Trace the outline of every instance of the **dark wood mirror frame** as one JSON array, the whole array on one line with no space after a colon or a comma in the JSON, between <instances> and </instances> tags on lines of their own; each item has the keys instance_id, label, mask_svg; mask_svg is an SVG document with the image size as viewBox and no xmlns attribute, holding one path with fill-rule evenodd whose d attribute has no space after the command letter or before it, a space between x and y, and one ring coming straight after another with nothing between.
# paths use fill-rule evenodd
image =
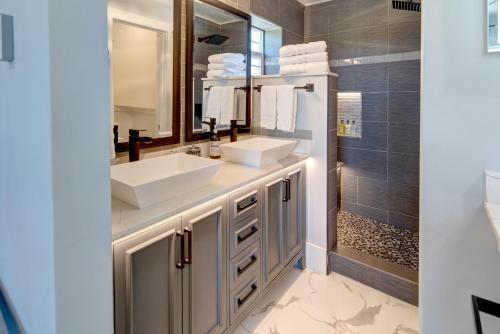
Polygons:
<instances>
[{"instance_id":1,"label":"dark wood mirror frame","mask_svg":"<svg viewBox=\"0 0 500 334\"><path fill-rule=\"evenodd\" d=\"M187 0L186 17L186 76L185 80L186 88L186 110L185 114L186 120L186 141L189 142L207 139L211 136L208 132L193 133L193 96L194 94L192 85L193 69L194 24L194 0ZM247 22L247 50L246 57L247 61L246 96L246 122L243 129L238 129L238 133L246 133L250 132L251 122L251 96L252 92L251 81L251 30L252 24L250 15L222 2L215 0L199 0L199 1L220 9L241 18ZM230 129L218 132L220 136L230 136Z\"/></svg>"},{"instance_id":2,"label":"dark wood mirror frame","mask_svg":"<svg viewBox=\"0 0 500 334\"><path fill-rule=\"evenodd\" d=\"M173 38L174 36L173 47L173 62L172 109L172 136L166 137L153 138L152 143L142 143L140 148L150 148L168 145L171 145L180 143L180 134L181 92L181 72L180 74L181 66L181 12L182 0L173 0L173 23L174 31ZM128 151L128 142L124 142L120 143L115 143L115 149L116 153Z\"/></svg>"}]
</instances>

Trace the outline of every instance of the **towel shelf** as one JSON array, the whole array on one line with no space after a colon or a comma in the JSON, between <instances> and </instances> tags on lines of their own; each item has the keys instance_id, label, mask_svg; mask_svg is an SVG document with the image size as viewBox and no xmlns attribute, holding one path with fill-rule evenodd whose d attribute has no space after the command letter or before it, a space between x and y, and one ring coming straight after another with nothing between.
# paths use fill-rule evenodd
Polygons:
<instances>
[{"instance_id":1,"label":"towel shelf","mask_svg":"<svg viewBox=\"0 0 500 334\"><path fill-rule=\"evenodd\" d=\"M295 89L303 89L307 92L314 92L314 84L309 83L304 86L296 86ZM258 85L254 87L253 88L253 89L260 93L263 86L264 85Z\"/></svg>"},{"instance_id":2,"label":"towel shelf","mask_svg":"<svg viewBox=\"0 0 500 334\"><path fill-rule=\"evenodd\" d=\"M240 90L247 91L248 89L248 87L244 86L240 87L234 87L235 90ZM209 86L203 89L206 91L210 91L211 88L215 86Z\"/></svg>"}]
</instances>

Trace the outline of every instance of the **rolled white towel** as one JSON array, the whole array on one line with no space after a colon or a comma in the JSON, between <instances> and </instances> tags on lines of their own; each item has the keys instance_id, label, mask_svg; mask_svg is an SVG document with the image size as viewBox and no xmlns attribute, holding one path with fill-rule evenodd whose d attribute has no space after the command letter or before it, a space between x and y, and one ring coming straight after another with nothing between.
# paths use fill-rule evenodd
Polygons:
<instances>
[{"instance_id":1,"label":"rolled white towel","mask_svg":"<svg viewBox=\"0 0 500 334\"><path fill-rule=\"evenodd\" d=\"M246 72L245 71L235 70L209 70L207 73L207 78L224 78L232 76L246 76Z\"/></svg>"},{"instance_id":2,"label":"rolled white towel","mask_svg":"<svg viewBox=\"0 0 500 334\"><path fill-rule=\"evenodd\" d=\"M323 62L328 61L328 53L326 52L317 52L319 53L315 53L295 56L279 58L279 64L283 66L284 65L289 65L305 63L319 62Z\"/></svg>"},{"instance_id":3,"label":"rolled white towel","mask_svg":"<svg viewBox=\"0 0 500 334\"><path fill-rule=\"evenodd\" d=\"M209 63L208 65L208 69L211 70L227 70L225 69L232 70L244 71L246 70L246 66L244 63L238 64L234 64L214 63Z\"/></svg>"},{"instance_id":4,"label":"rolled white towel","mask_svg":"<svg viewBox=\"0 0 500 334\"><path fill-rule=\"evenodd\" d=\"M327 49L327 45L325 41L316 41L305 44L287 45L280 48L280 57L287 57L305 54L309 54L321 52L325 52Z\"/></svg>"},{"instance_id":5,"label":"rolled white towel","mask_svg":"<svg viewBox=\"0 0 500 334\"><path fill-rule=\"evenodd\" d=\"M215 54L208 57L208 61L211 63L229 63L240 64L245 61L245 57L243 54L233 53L223 53L221 54Z\"/></svg>"},{"instance_id":6,"label":"rolled white towel","mask_svg":"<svg viewBox=\"0 0 500 334\"><path fill-rule=\"evenodd\" d=\"M303 73L311 74L324 73L328 73L330 70L328 62L315 62L311 63L308 63L288 65L280 66L280 75L301 74L305 74Z\"/></svg>"}]
</instances>

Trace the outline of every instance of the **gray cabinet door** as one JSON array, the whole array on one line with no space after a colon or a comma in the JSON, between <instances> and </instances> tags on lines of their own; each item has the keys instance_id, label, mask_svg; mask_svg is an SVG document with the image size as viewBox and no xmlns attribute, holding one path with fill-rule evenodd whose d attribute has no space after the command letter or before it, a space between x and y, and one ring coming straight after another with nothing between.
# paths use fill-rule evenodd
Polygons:
<instances>
[{"instance_id":1,"label":"gray cabinet door","mask_svg":"<svg viewBox=\"0 0 500 334\"><path fill-rule=\"evenodd\" d=\"M266 285L275 278L284 267L283 240L283 218L284 214L283 209L283 178L280 177L264 184L264 203L263 226L263 277L264 285Z\"/></svg>"},{"instance_id":2,"label":"gray cabinet door","mask_svg":"<svg viewBox=\"0 0 500 334\"><path fill-rule=\"evenodd\" d=\"M176 261L180 260L180 246L178 234L181 228L181 222L180 218L161 223L129 238L117 242L113 245L114 267L115 315L115 334L182 334L182 274L180 269L176 268Z\"/></svg>"},{"instance_id":3,"label":"gray cabinet door","mask_svg":"<svg viewBox=\"0 0 500 334\"><path fill-rule=\"evenodd\" d=\"M287 183L285 207L284 229L285 263L287 263L302 249L304 240L303 229L305 218L305 193L303 185L303 174L301 169L298 169L286 174L285 179Z\"/></svg>"},{"instance_id":4,"label":"gray cabinet door","mask_svg":"<svg viewBox=\"0 0 500 334\"><path fill-rule=\"evenodd\" d=\"M226 200L221 200L197 208L182 217L182 221L187 248L186 253L186 264L183 273L184 315L184 334L218 334L223 332L227 326L227 231L227 219Z\"/></svg>"}]
</instances>

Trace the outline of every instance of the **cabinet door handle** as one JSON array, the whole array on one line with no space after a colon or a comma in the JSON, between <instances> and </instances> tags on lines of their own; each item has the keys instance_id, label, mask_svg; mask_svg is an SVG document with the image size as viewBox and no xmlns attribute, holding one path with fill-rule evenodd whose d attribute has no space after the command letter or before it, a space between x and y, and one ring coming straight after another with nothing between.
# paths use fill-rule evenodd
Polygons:
<instances>
[{"instance_id":1,"label":"cabinet door handle","mask_svg":"<svg viewBox=\"0 0 500 334\"><path fill-rule=\"evenodd\" d=\"M287 200L288 202L291 198L291 179L287 178Z\"/></svg>"},{"instance_id":2,"label":"cabinet door handle","mask_svg":"<svg viewBox=\"0 0 500 334\"><path fill-rule=\"evenodd\" d=\"M176 235L177 238L180 239L180 259L181 260L177 261L176 266L178 269L183 269L184 267L184 256L185 258L184 251L185 246L184 241L184 236L181 232L177 232Z\"/></svg>"},{"instance_id":3,"label":"cabinet door handle","mask_svg":"<svg viewBox=\"0 0 500 334\"><path fill-rule=\"evenodd\" d=\"M187 257L184 258L184 263L187 264L191 264L192 262L192 230L185 228L184 231L187 236L188 242L187 253Z\"/></svg>"},{"instance_id":4,"label":"cabinet door handle","mask_svg":"<svg viewBox=\"0 0 500 334\"><path fill-rule=\"evenodd\" d=\"M241 202L237 204L237 206L238 212L242 211L254 205L258 202L257 198L255 196L251 197L251 198L249 203L245 204L242 205Z\"/></svg>"},{"instance_id":5,"label":"cabinet door handle","mask_svg":"<svg viewBox=\"0 0 500 334\"><path fill-rule=\"evenodd\" d=\"M255 283L251 285L251 290L245 297L237 299L238 307L240 307L255 293L257 289L257 285Z\"/></svg>"},{"instance_id":6,"label":"cabinet door handle","mask_svg":"<svg viewBox=\"0 0 500 334\"><path fill-rule=\"evenodd\" d=\"M237 269L238 275L240 275L242 274L252 266L256 261L257 260L257 256L256 255L252 255L250 258L250 260L246 265L242 267L238 266Z\"/></svg>"},{"instance_id":7,"label":"cabinet door handle","mask_svg":"<svg viewBox=\"0 0 500 334\"><path fill-rule=\"evenodd\" d=\"M290 179L287 178L283 180L284 190L283 202L287 202L290 198Z\"/></svg>"},{"instance_id":8,"label":"cabinet door handle","mask_svg":"<svg viewBox=\"0 0 500 334\"><path fill-rule=\"evenodd\" d=\"M243 235L238 235L238 237L237 238L240 243L246 240L256 233L258 230L257 226L253 225L252 225L249 232Z\"/></svg>"}]
</instances>

